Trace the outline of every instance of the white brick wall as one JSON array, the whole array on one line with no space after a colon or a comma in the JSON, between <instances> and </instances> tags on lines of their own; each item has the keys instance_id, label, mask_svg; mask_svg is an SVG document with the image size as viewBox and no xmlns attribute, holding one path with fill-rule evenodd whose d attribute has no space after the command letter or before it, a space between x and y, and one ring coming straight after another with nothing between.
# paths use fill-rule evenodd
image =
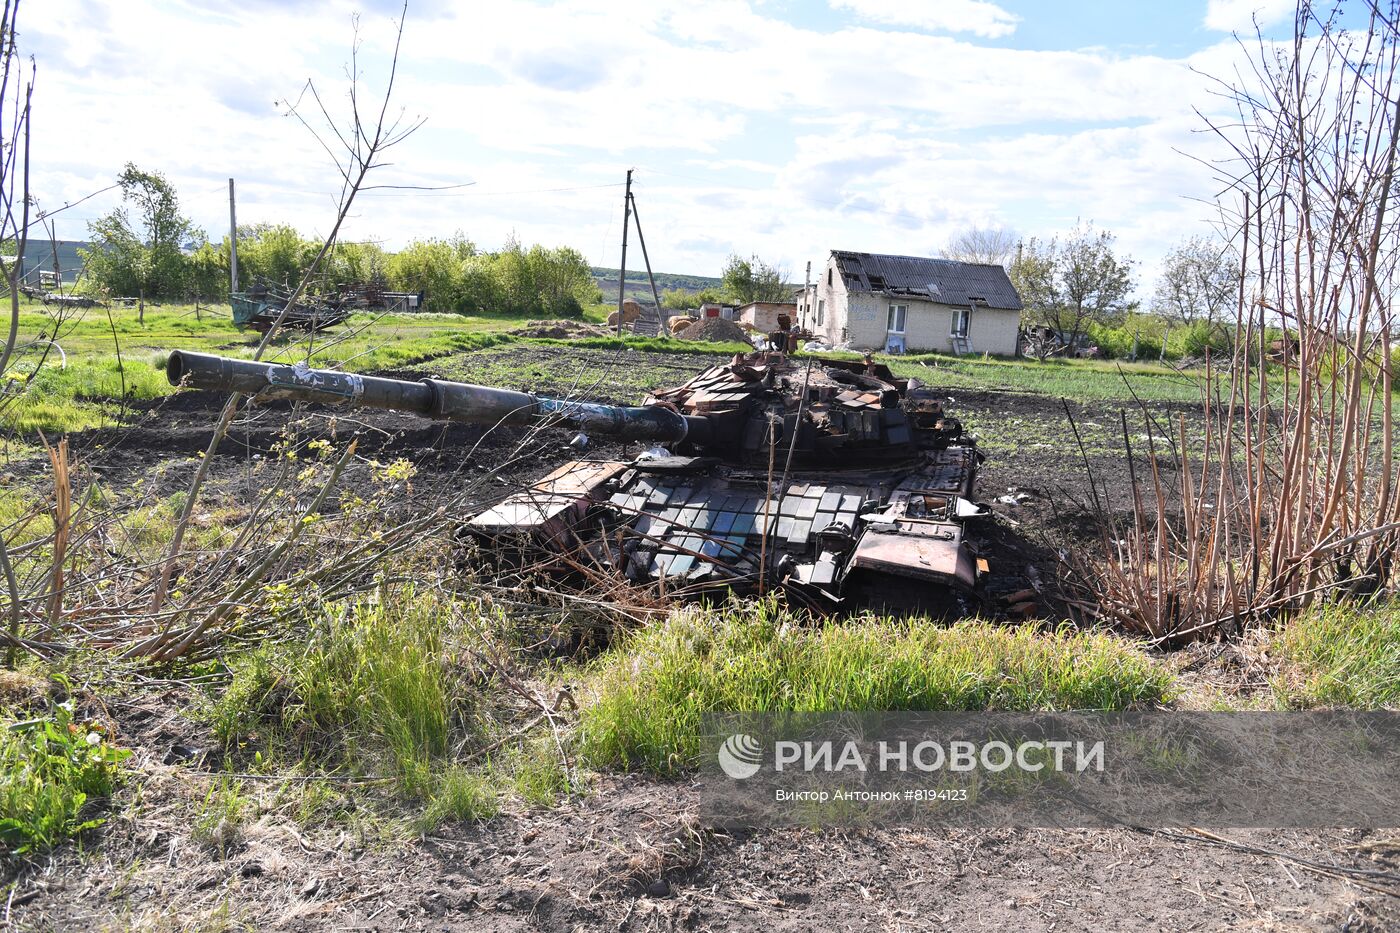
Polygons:
<instances>
[{"instance_id":1,"label":"white brick wall","mask_svg":"<svg viewBox=\"0 0 1400 933\"><path fill-rule=\"evenodd\" d=\"M881 294L847 291L831 256L816 285L816 299L826 301L825 324L812 330L832 344L849 343L853 349L883 351L887 338L888 311L890 304L903 304L908 307L905 329L906 352L935 351L952 352L951 338L954 308L943 304L909 298L893 299ZM1010 356L1016 355L1019 333L1020 311L979 307L971 312L968 335L974 352Z\"/></svg>"}]
</instances>

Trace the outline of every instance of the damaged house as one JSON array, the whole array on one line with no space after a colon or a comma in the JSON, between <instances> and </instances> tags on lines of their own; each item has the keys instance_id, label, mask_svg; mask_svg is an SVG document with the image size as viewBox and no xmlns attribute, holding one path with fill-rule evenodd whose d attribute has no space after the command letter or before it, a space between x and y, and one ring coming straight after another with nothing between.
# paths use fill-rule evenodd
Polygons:
<instances>
[{"instance_id":1,"label":"damaged house","mask_svg":"<svg viewBox=\"0 0 1400 933\"><path fill-rule=\"evenodd\" d=\"M950 260L832 250L824 271L799 302L798 318L817 337L833 345L894 353L936 351L1014 356L1017 351L1022 302L1001 265L967 263Z\"/></svg>"}]
</instances>

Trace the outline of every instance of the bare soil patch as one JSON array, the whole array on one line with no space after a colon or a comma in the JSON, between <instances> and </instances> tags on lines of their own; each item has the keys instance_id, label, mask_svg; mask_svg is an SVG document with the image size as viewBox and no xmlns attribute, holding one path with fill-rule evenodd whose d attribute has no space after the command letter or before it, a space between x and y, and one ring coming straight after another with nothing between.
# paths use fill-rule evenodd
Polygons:
<instances>
[{"instance_id":1,"label":"bare soil patch","mask_svg":"<svg viewBox=\"0 0 1400 933\"><path fill-rule=\"evenodd\" d=\"M275 812L259 814L222 857L190 838L179 807L161 793L189 781L187 766L163 764L149 754L140 769L149 776L139 798L83 853L73 846L22 873L11 920L21 929L96 929L105 924L160 928L223 922L287 930L777 930L1389 930L1400 924L1400 900L1366 889L1364 875L1349 878L1308 868L1308 862L1367 871L1397 867L1397 840L1354 831L1230 833L1229 839L1266 851L1240 851L1197 837L1118 830L865 831L852 832L781 830L722 835L695 823L695 794L688 786L629 776L604 776L593 791L550 810L519 810L476 825L447 826L427 838L409 842L376 840L345 826L305 830Z\"/></svg>"}]
</instances>

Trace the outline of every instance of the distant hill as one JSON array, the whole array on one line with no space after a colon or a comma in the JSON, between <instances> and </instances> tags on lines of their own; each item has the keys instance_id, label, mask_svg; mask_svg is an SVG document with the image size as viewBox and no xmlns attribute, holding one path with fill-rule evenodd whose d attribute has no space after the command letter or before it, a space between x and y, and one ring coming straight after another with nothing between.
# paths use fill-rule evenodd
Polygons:
<instances>
[{"instance_id":1,"label":"distant hill","mask_svg":"<svg viewBox=\"0 0 1400 933\"><path fill-rule=\"evenodd\" d=\"M721 278L682 274L657 272L654 275L658 294L675 289L696 293L704 288L719 287ZM652 294L645 269L636 270L628 268L624 288L624 295L647 305L652 305ZM618 270L614 268L590 267L593 278L602 291L605 302L615 302L618 289Z\"/></svg>"}]
</instances>

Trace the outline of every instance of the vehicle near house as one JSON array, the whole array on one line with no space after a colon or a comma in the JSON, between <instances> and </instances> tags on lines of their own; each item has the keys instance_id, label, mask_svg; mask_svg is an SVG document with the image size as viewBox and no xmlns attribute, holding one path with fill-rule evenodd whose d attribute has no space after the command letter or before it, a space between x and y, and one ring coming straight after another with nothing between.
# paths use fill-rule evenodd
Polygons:
<instances>
[{"instance_id":1,"label":"vehicle near house","mask_svg":"<svg viewBox=\"0 0 1400 933\"><path fill-rule=\"evenodd\" d=\"M1030 325L1020 334L1019 355L1041 359L1051 356L1061 356L1085 359L1099 359L1105 357L1102 348L1088 335L1083 333L1072 335L1062 330L1045 325Z\"/></svg>"},{"instance_id":2,"label":"vehicle near house","mask_svg":"<svg viewBox=\"0 0 1400 933\"><path fill-rule=\"evenodd\" d=\"M943 259L833 250L817 280L798 301L798 323L827 345L895 353L938 351L1012 356L1017 355L1022 301L1001 265L968 263Z\"/></svg>"}]
</instances>

